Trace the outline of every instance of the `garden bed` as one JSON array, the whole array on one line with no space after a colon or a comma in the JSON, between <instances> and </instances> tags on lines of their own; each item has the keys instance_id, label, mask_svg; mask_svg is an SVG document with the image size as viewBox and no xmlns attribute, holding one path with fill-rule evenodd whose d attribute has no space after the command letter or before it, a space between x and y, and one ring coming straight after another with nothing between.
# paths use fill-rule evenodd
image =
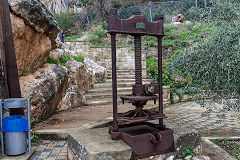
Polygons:
<instances>
[{"instance_id":1,"label":"garden bed","mask_svg":"<svg viewBox=\"0 0 240 160\"><path fill-rule=\"evenodd\" d=\"M212 142L213 142L219 146L227 152L232 156L238 160L240 160L240 139L236 140L220 139L213 139Z\"/></svg>"}]
</instances>

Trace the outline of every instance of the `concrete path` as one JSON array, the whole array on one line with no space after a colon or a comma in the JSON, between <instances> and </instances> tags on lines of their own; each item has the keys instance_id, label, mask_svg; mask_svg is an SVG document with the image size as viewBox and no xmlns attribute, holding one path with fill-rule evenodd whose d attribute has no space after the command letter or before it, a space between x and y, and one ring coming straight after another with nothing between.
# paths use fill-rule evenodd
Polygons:
<instances>
[{"instance_id":1,"label":"concrete path","mask_svg":"<svg viewBox=\"0 0 240 160\"><path fill-rule=\"evenodd\" d=\"M184 126L190 126L195 129L199 130L202 136L240 136L240 118L236 114L232 113L226 113L226 117L223 119L218 117L216 113L211 113L207 116L202 116L205 110L204 108L200 107L201 106L194 102L187 102L175 104L165 108L164 111L168 118L163 121L170 123L177 124ZM112 116L112 104L100 106L96 105L92 106L87 106L80 108L76 108L56 114L51 117L47 120L40 123L35 126L35 129L41 129L39 130L48 129L62 129L73 128L87 124L92 124L106 119ZM127 104L121 105L119 103L119 112L123 112L134 108L131 104ZM151 108L154 106L153 102L148 102L147 108Z\"/></svg>"},{"instance_id":2,"label":"concrete path","mask_svg":"<svg viewBox=\"0 0 240 160\"><path fill-rule=\"evenodd\" d=\"M210 113L206 116L203 116L205 109L203 108L198 104L194 102L185 102L187 103L176 104L169 107L165 109L165 113L166 113L168 117L166 121L170 123L175 123L184 126L190 126L195 129L199 130L202 136L239 136L240 134L240 116L235 113L225 113L225 116L226 115L224 119L218 117L216 113Z\"/></svg>"}]
</instances>

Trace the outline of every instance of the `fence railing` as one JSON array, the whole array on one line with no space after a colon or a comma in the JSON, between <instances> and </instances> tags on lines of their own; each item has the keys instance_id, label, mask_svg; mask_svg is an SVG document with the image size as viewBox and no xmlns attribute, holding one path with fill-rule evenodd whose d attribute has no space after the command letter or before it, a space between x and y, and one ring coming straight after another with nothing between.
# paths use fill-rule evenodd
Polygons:
<instances>
[{"instance_id":1,"label":"fence railing","mask_svg":"<svg viewBox=\"0 0 240 160\"><path fill-rule=\"evenodd\" d=\"M180 14L185 15L183 16L190 19L192 12L189 12L192 7L199 8L205 8L210 6L211 4L211 0L180 0L178 1L158 2L149 2L148 5L144 5L134 6L126 8L121 8L118 10L118 14L119 18L124 19L129 18L134 12L138 11L142 12L141 13L147 20L152 21L154 20L155 15L160 14L164 15L165 19L165 23L171 23L172 21L172 17L177 15Z\"/></svg>"}]
</instances>

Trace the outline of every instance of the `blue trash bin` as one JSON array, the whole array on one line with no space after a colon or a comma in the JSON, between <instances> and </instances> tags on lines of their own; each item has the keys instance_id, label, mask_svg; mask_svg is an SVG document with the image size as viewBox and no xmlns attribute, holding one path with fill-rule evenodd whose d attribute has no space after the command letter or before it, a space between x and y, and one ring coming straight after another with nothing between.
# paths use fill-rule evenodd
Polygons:
<instances>
[{"instance_id":1,"label":"blue trash bin","mask_svg":"<svg viewBox=\"0 0 240 160\"><path fill-rule=\"evenodd\" d=\"M24 154L27 150L27 133L25 132L29 131L28 123L26 117L23 115L14 115L3 118L2 130L5 134L6 155L17 155Z\"/></svg>"}]
</instances>

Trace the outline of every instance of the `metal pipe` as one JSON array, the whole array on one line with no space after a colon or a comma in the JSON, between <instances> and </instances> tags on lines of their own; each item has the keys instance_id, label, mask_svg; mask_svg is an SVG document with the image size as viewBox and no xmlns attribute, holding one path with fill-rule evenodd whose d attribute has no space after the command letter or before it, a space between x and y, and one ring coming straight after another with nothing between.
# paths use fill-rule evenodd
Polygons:
<instances>
[{"instance_id":1,"label":"metal pipe","mask_svg":"<svg viewBox=\"0 0 240 160\"><path fill-rule=\"evenodd\" d=\"M88 12L86 12L86 16L88 24L89 25L90 25L89 16L88 17Z\"/></svg>"},{"instance_id":2,"label":"metal pipe","mask_svg":"<svg viewBox=\"0 0 240 160\"><path fill-rule=\"evenodd\" d=\"M0 114L1 122L0 120L1 130L1 143L2 155L4 155L4 135L2 134L4 134L2 130L3 118L3 112L2 103L2 99L0 99Z\"/></svg>"},{"instance_id":3,"label":"metal pipe","mask_svg":"<svg viewBox=\"0 0 240 160\"><path fill-rule=\"evenodd\" d=\"M116 71L116 35L115 33L111 33L111 41L112 57L112 87L113 103L113 121L114 131L117 131L118 130L117 117L117 88Z\"/></svg>"},{"instance_id":4,"label":"metal pipe","mask_svg":"<svg viewBox=\"0 0 240 160\"><path fill-rule=\"evenodd\" d=\"M30 111L30 100L28 97L27 102L27 110L28 124L29 129L28 134L28 153L31 154L31 126Z\"/></svg>"},{"instance_id":5,"label":"metal pipe","mask_svg":"<svg viewBox=\"0 0 240 160\"><path fill-rule=\"evenodd\" d=\"M152 11L152 4L151 6L152 2L150 2L148 3L150 16L150 21L153 22Z\"/></svg>"},{"instance_id":6,"label":"metal pipe","mask_svg":"<svg viewBox=\"0 0 240 160\"><path fill-rule=\"evenodd\" d=\"M158 87L159 93L159 113L162 114L163 114L163 99L162 84L162 37L160 36L156 37L158 38L158 78L159 86L158 84L159 89ZM159 125L162 126L163 126L163 119L159 119Z\"/></svg>"}]
</instances>

